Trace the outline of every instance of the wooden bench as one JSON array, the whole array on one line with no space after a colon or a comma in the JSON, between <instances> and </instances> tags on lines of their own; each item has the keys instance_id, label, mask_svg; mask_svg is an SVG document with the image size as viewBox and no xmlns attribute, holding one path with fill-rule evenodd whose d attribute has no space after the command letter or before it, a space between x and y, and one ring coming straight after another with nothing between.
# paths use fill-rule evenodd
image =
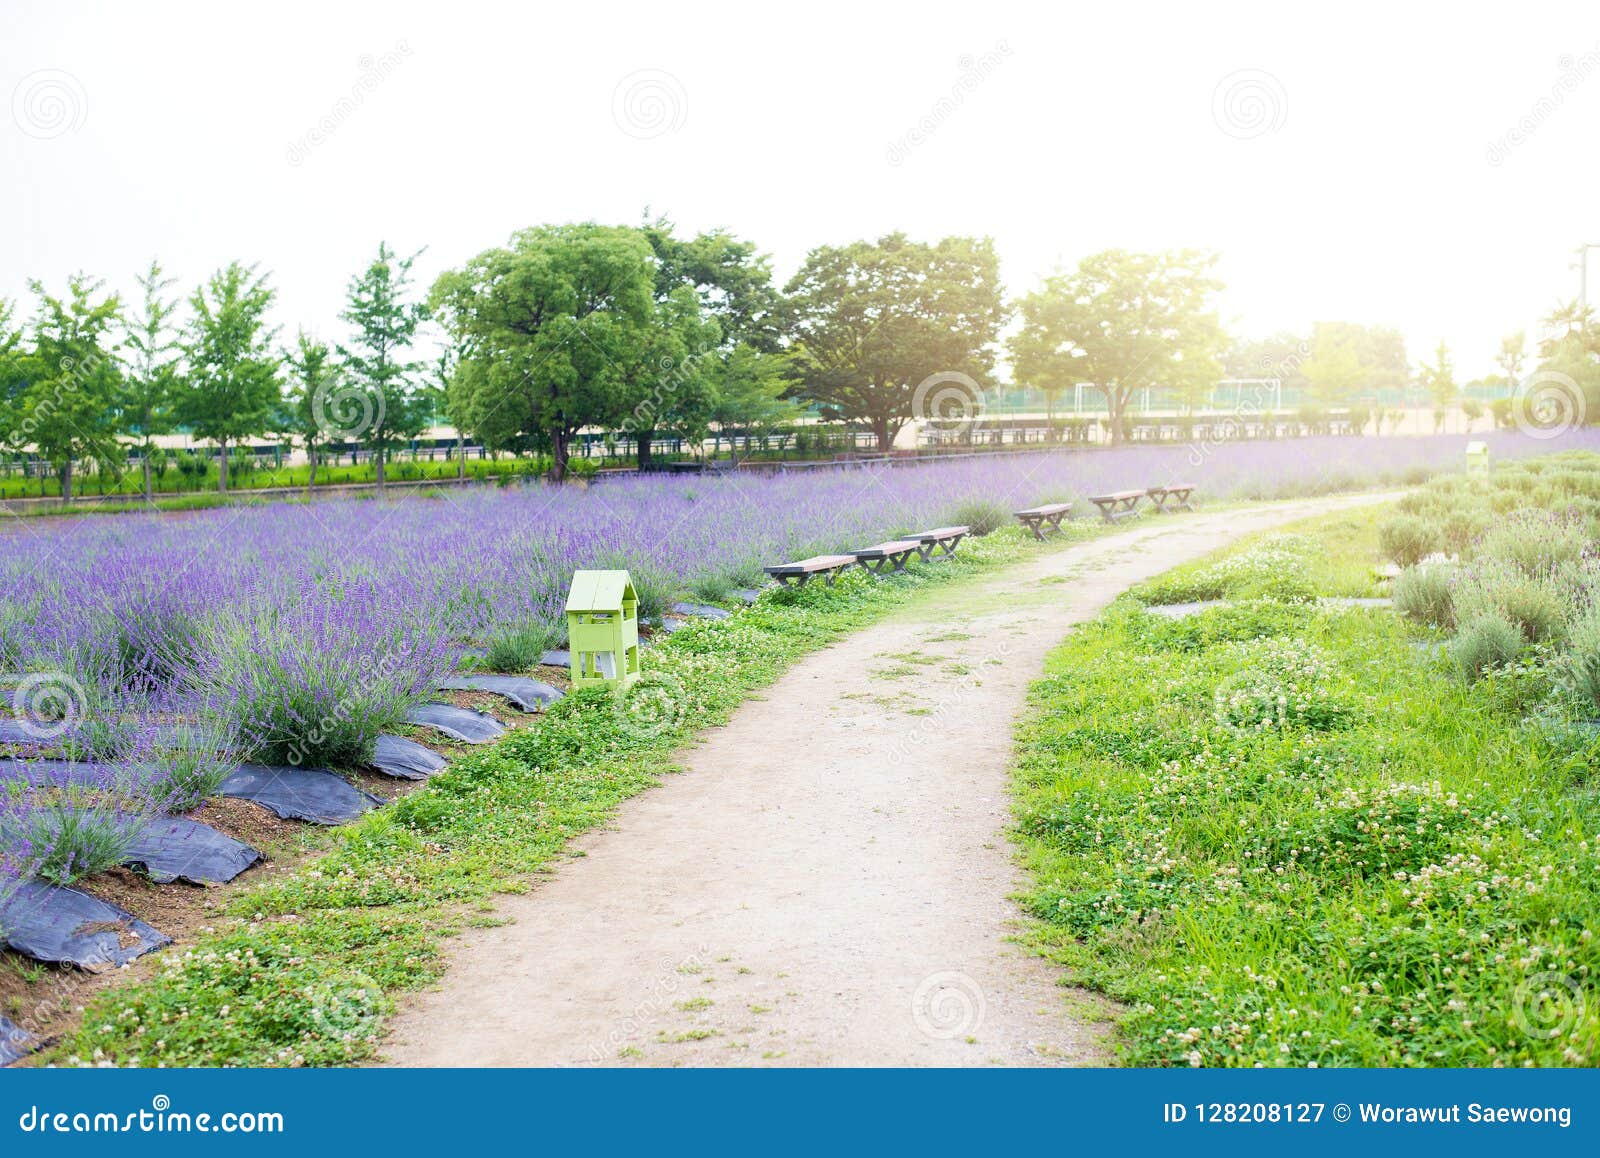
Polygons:
<instances>
[{"instance_id":1,"label":"wooden bench","mask_svg":"<svg viewBox=\"0 0 1600 1158\"><path fill-rule=\"evenodd\" d=\"M840 572L856 563L856 555L821 555L795 562L762 568L766 574L777 580L781 585L804 587L810 579L820 574L825 575L827 585L832 586Z\"/></svg>"},{"instance_id":2,"label":"wooden bench","mask_svg":"<svg viewBox=\"0 0 1600 1158\"><path fill-rule=\"evenodd\" d=\"M854 552L854 558L863 568L876 575L883 575L890 567L895 572L904 571L907 562L913 554L921 555L922 544L912 538L885 542Z\"/></svg>"},{"instance_id":3,"label":"wooden bench","mask_svg":"<svg viewBox=\"0 0 1600 1158\"><path fill-rule=\"evenodd\" d=\"M1147 492L1143 490L1127 490L1096 496L1090 496L1089 501L1097 506L1104 521L1108 523L1116 523L1129 518L1136 517L1138 513L1137 506L1140 499L1146 497Z\"/></svg>"},{"instance_id":4,"label":"wooden bench","mask_svg":"<svg viewBox=\"0 0 1600 1158\"><path fill-rule=\"evenodd\" d=\"M1071 519L1073 504L1069 503L1048 504L1015 512L1014 516L1030 529L1036 539L1044 541L1047 530L1061 533L1061 523L1064 518Z\"/></svg>"},{"instance_id":5,"label":"wooden bench","mask_svg":"<svg viewBox=\"0 0 1600 1158\"><path fill-rule=\"evenodd\" d=\"M1174 483L1149 488L1148 493L1158 512L1182 510L1194 511L1190 498L1196 488L1194 484Z\"/></svg>"},{"instance_id":6,"label":"wooden bench","mask_svg":"<svg viewBox=\"0 0 1600 1158\"><path fill-rule=\"evenodd\" d=\"M960 541L970 533L970 528L964 525L938 528L933 530L909 534L904 538L918 543L923 561L931 561L936 557L945 558L953 556Z\"/></svg>"}]
</instances>

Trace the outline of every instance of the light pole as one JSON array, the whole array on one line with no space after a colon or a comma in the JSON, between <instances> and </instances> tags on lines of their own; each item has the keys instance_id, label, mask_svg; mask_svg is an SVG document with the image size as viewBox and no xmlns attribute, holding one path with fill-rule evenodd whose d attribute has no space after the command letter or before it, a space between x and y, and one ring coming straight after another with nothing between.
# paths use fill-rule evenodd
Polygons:
<instances>
[{"instance_id":1,"label":"light pole","mask_svg":"<svg viewBox=\"0 0 1600 1158\"><path fill-rule=\"evenodd\" d=\"M1577 250L1579 259L1578 268L1580 272L1580 317L1581 323L1587 330L1587 254L1590 249L1600 249L1600 243L1583 243Z\"/></svg>"}]
</instances>

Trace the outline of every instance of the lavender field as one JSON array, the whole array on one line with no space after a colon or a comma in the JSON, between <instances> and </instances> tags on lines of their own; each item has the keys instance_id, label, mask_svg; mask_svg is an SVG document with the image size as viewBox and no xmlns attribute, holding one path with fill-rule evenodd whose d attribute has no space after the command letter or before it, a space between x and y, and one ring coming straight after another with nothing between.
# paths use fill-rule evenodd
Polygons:
<instances>
[{"instance_id":1,"label":"lavender field","mask_svg":"<svg viewBox=\"0 0 1600 1158\"><path fill-rule=\"evenodd\" d=\"M0 669L31 677L45 708L93 717L96 707L136 699L167 713L192 714L196 702L222 705L246 752L278 756L337 708L351 717L339 737L309 750L331 761L359 757L384 728L465 662L512 670L532 668L542 647L560 644L560 612L571 573L577 567L618 566L633 570L650 616L684 595L716 600L762 580L761 566L815 553L848 549L920 527L998 517L1028 504L1177 481L1196 482L1205 501L1269 498L1405 482L1460 464L1465 436L1423 439L1330 438L990 456L924 466L718 478L631 477L590 486L419 492L389 500L280 504L176 515L85 518L48 525L17 520L5 535L0 565ZM1504 431L1485 435L1495 457L1508 458L1595 445L1596 438L1582 430L1552 441Z\"/></svg>"}]
</instances>

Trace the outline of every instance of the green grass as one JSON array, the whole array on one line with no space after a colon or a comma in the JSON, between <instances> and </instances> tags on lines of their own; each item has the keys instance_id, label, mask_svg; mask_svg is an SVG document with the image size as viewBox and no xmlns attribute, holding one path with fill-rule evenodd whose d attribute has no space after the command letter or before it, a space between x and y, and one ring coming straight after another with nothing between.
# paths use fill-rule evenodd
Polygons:
<instances>
[{"instance_id":1,"label":"green grass","mask_svg":"<svg viewBox=\"0 0 1600 1158\"><path fill-rule=\"evenodd\" d=\"M1158 578L1074 633L1033 688L1014 777L1018 842L1031 879L1022 901L1035 919L1029 943L1063 967L1066 982L1099 990L1121 1002L1124 1058L1135 1065L1592 1065L1600 1060L1600 955L1592 935L1600 917L1600 813L1594 737L1554 747L1527 716L1549 689L1543 671L1524 664L1469 685L1431 645L1441 637L1384 610L1323 608L1303 596L1369 594L1382 511L1307 523ZM1202 596L1240 601L1178 621L1155 617L1140 605Z\"/></svg>"},{"instance_id":2,"label":"green grass","mask_svg":"<svg viewBox=\"0 0 1600 1158\"><path fill-rule=\"evenodd\" d=\"M462 756L416 792L327 836L329 850L284 879L235 891L215 932L157 961L155 975L107 992L90 1003L79 1030L44 1055L44 1061L135 1065L250 1066L346 1064L370 1057L396 995L432 983L442 972L441 937L474 920L485 897L526 889L529 877L563 858L571 838L604 822L621 801L655 783L693 733L726 720L739 704L805 654L914 600L1040 550L1013 527L965 544L957 559L878 581L852 571L831 588L819 584L776 593L726 621L694 620L645 655L648 694L636 706L599 689L571 695L493 747Z\"/></svg>"}]
</instances>

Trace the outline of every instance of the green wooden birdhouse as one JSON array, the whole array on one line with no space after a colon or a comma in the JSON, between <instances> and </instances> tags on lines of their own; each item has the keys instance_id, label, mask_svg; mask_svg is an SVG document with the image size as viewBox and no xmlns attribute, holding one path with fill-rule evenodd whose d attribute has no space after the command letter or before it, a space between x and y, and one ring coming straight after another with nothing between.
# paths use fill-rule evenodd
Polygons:
<instances>
[{"instance_id":1,"label":"green wooden birdhouse","mask_svg":"<svg viewBox=\"0 0 1600 1158\"><path fill-rule=\"evenodd\" d=\"M574 574L566 607L570 660L570 679L575 688L608 684L622 691L639 677L640 667L636 593L626 570L579 570Z\"/></svg>"},{"instance_id":2,"label":"green wooden birdhouse","mask_svg":"<svg viewBox=\"0 0 1600 1158\"><path fill-rule=\"evenodd\" d=\"M1490 465L1489 449L1486 443L1475 439L1467 444L1465 453L1468 471L1475 473L1487 473Z\"/></svg>"}]
</instances>

